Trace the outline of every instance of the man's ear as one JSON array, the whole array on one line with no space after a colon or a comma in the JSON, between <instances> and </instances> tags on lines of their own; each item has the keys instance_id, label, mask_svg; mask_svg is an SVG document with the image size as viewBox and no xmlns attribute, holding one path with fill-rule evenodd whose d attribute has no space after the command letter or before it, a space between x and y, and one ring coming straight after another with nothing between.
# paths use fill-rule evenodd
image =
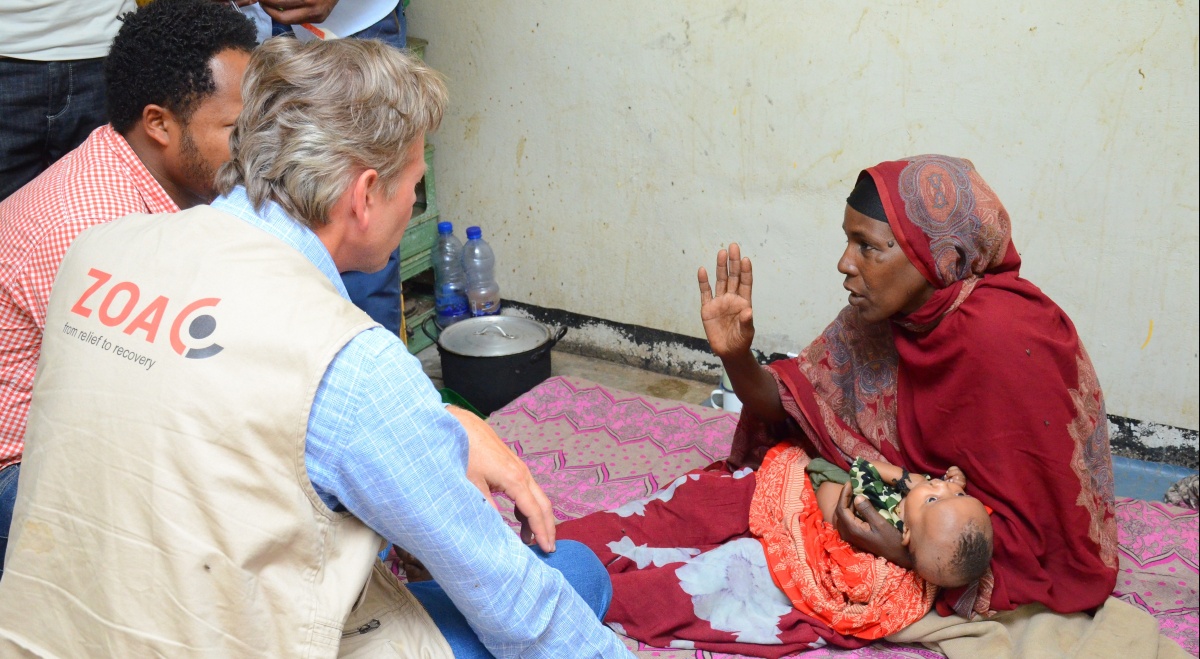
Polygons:
<instances>
[{"instance_id":1,"label":"man's ear","mask_svg":"<svg viewBox=\"0 0 1200 659\"><path fill-rule=\"evenodd\" d=\"M144 106L141 118L142 128L148 138L163 148L167 147L171 141L171 127L178 122L170 110L154 104Z\"/></svg>"},{"instance_id":2,"label":"man's ear","mask_svg":"<svg viewBox=\"0 0 1200 659\"><path fill-rule=\"evenodd\" d=\"M906 548L908 547L910 542L911 536L911 530L908 524L904 524L904 529L902 533L902 545Z\"/></svg>"},{"instance_id":3,"label":"man's ear","mask_svg":"<svg viewBox=\"0 0 1200 659\"><path fill-rule=\"evenodd\" d=\"M351 196L350 205L353 226L360 231L366 231L371 221L374 209L379 200L378 173L375 169L367 169L354 176L348 189Z\"/></svg>"}]
</instances>

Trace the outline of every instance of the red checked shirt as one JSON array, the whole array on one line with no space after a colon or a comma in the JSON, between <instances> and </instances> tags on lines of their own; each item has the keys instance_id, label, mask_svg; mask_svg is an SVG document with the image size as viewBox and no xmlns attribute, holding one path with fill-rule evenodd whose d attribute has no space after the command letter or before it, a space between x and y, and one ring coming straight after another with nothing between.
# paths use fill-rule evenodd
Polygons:
<instances>
[{"instance_id":1,"label":"red checked shirt","mask_svg":"<svg viewBox=\"0 0 1200 659\"><path fill-rule=\"evenodd\" d=\"M180 210L122 137L107 124L95 130L86 141L0 204L0 468L20 461L35 371L39 355L48 299L59 265L74 238L90 227L134 213L168 213Z\"/></svg>"}]
</instances>

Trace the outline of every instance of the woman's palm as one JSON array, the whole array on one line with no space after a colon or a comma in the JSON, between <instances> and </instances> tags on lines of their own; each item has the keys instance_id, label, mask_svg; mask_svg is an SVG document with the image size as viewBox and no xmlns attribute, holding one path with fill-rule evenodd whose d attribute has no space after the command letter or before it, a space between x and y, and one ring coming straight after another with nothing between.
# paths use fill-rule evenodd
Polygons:
<instances>
[{"instance_id":1,"label":"woman's palm","mask_svg":"<svg viewBox=\"0 0 1200 659\"><path fill-rule=\"evenodd\" d=\"M697 277L701 296L701 317L707 338L714 353L722 358L749 351L754 334L753 317L751 298L753 274L750 259L741 257L740 248L737 243L732 243L728 250L721 249L717 255L715 287L710 287L707 271L702 266L698 271Z\"/></svg>"},{"instance_id":2,"label":"woman's palm","mask_svg":"<svg viewBox=\"0 0 1200 659\"><path fill-rule=\"evenodd\" d=\"M747 323L741 320L742 316L751 312L751 302L735 293L727 293L702 303L701 316L706 336L714 353L719 356L736 354L750 349L754 332L752 316Z\"/></svg>"}]
</instances>

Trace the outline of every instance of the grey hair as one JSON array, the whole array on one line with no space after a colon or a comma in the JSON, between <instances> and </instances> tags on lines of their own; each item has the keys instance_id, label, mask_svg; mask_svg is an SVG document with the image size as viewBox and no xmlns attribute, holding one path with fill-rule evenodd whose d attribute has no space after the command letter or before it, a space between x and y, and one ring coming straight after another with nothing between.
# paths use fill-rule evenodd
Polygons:
<instances>
[{"instance_id":1,"label":"grey hair","mask_svg":"<svg viewBox=\"0 0 1200 659\"><path fill-rule=\"evenodd\" d=\"M409 149L416 140L438 128L449 96L441 76L412 56L377 41L346 39L303 43L291 38L272 38L254 51L242 85L243 107L230 137L231 159L217 172L216 189L225 195L238 185L244 186L252 203L259 211L267 200L276 202L295 219L314 229L327 223L330 210L358 172L375 169L387 197L393 195Z\"/></svg>"}]
</instances>

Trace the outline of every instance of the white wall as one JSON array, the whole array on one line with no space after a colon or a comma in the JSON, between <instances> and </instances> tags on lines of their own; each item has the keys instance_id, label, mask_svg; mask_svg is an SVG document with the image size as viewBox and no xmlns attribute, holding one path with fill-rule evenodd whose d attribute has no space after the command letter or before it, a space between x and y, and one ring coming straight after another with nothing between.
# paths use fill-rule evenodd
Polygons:
<instances>
[{"instance_id":1,"label":"white wall","mask_svg":"<svg viewBox=\"0 0 1200 659\"><path fill-rule=\"evenodd\" d=\"M521 2L418 0L409 8L410 34L429 40L426 59L448 77L453 104L435 143L437 187L445 219L481 225L497 252L504 298L700 337L695 271L729 241L738 241L755 262L756 346L769 352L795 350L810 342L845 302L835 262L845 241L839 229L846 195L861 167L901 156L933 151L970 158L1009 208L1025 276L1046 290L1074 319L1098 368L1112 414L1196 429L1198 425L1198 127L1197 2L987 2L685 1Z\"/></svg>"}]
</instances>

